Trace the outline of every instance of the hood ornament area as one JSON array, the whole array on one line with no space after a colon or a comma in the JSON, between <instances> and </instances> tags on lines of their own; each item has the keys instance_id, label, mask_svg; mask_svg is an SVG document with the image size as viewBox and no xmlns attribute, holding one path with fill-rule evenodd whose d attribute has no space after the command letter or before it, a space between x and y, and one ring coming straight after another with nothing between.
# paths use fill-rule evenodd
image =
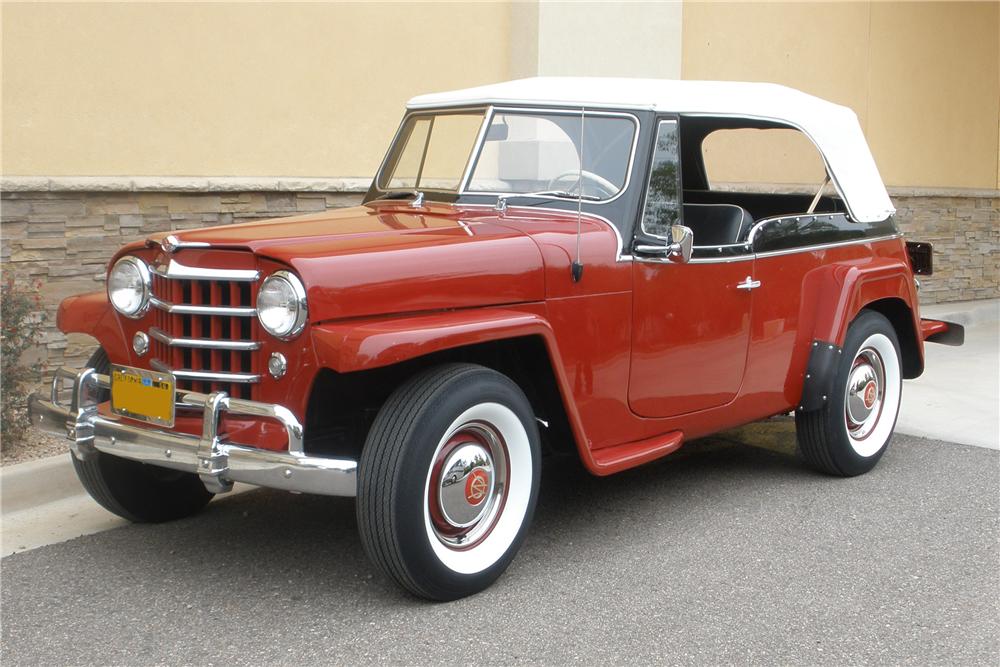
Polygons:
<instances>
[{"instance_id":1,"label":"hood ornament area","mask_svg":"<svg viewBox=\"0 0 1000 667\"><path fill-rule=\"evenodd\" d=\"M182 241L172 234L168 235L158 240L151 238L147 239L146 244L148 248L158 244L164 252L171 254L183 248L207 248L211 245L206 242Z\"/></svg>"}]
</instances>

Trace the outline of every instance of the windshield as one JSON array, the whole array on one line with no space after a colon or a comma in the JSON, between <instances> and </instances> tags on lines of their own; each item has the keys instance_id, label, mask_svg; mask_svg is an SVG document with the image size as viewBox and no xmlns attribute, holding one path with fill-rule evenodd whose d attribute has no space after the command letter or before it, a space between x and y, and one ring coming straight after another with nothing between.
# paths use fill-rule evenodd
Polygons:
<instances>
[{"instance_id":1,"label":"windshield","mask_svg":"<svg viewBox=\"0 0 1000 667\"><path fill-rule=\"evenodd\" d=\"M471 194L535 194L541 196L573 198L581 196L594 202L613 199L626 186L637 126L630 116L588 113L581 119L581 113L499 111L494 113L478 147L474 145L480 134L484 111L413 114L406 120L377 183L384 190L434 190L458 192L471 157L473 168L464 192Z\"/></svg>"},{"instance_id":2,"label":"windshield","mask_svg":"<svg viewBox=\"0 0 1000 667\"><path fill-rule=\"evenodd\" d=\"M470 113L454 113L410 116L401 131L388 163L380 176L378 187L386 191L395 189L457 191L459 187L483 121L484 111Z\"/></svg>"}]
</instances>

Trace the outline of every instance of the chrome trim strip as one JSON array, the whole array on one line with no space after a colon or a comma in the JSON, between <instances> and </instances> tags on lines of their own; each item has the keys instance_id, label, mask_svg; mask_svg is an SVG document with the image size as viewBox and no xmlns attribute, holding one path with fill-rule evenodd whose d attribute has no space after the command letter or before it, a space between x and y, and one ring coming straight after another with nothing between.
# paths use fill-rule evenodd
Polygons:
<instances>
[{"instance_id":1,"label":"chrome trim strip","mask_svg":"<svg viewBox=\"0 0 1000 667\"><path fill-rule=\"evenodd\" d=\"M769 223L792 219L798 221L803 218L810 218L814 219L827 218L829 222L837 215L844 216L844 213L826 213L814 214L801 213L797 214L791 214L767 217L755 222L749 231L747 243L753 244L760 230Z\"/></svg>"},{"instance_id":2,"label":"chrome trim strip","mask_svg":"<svg viewBox=\"0 0 1000 667\"><path fill-rule=\"evenodd\" d=\"M723 263L749 261L759 258L766 258L803 252L810 252L837 247L886 241L901 238L903 234L895 234L884 236L849 240L845 241L772 251L761 253L719 258L692 258L689 263ZM633 260L648 263L676 263L660 258L637 257Z\"/></svg>"},{"instance_id":3,"label":"chrome trim strip","mask_svg":"<svg viewBox=\"0 0 1000 667\"><path fill-rule=\"evenodd\" d=\"M259 374L198 371L187 369L174 369L158 359L150 359L150 366L156 370L173 374L176 378L180 379L196 381L246 384L259 382L261 377Z\"/></svg>"},{"instance_id":4,"label":"chrome trim strip","mask_svg":"<svg viewBox=\"0 0 1000 667\"><path fill-rule=\"evenodd\" d=\"M751 261L755 259L754 255L750 254L740 255L721 258L691 258L686 264L704 264L725 263L742 262ZM641 256L636 255L632 260L644 263L667 264L684 264L669 259L665 257Z\"/></svg>"},{"instance_id":5,"label":"chrome trim strip","mask_svg":"<svg viewBox=\"0 0 1000 667\"><path fill-rule=\"evenodd\" d=\"M192 315L242 317L251 317L256 316L257 312L255 308L249 307L207 306L202 305L182 304L175 304L161 300L154 296L150 298L150 304L154 307L172 314L185 314Z\"/></svg>"},{"instance_id":6,"label":"chrome trim strip","mask_svg":"<svg viewBox=\"0 0 1000 667\"><path fill-rule=\"evenodd\" d=\"M707 264L739 262L748 261L755 259L754 255L749 252L742 255L718 258L708 258L704 257L700 258L692 258L689 263Z\"/></svg>"},{"instance_id":7,"label":"chrome trim strip","mask_svg":"<svg viewBox=\"0 0 1000 667\"><path fill-rule=\"evenodd\" d=\"M151 327L148 332L150 337L170 347L180 347L202 349L212 349L246 351L252 351L261 348L261 343L257 341L200 339L186 338L176 338L171 336L157 327Z\"/></svg>"},{"instance_id":8,"label":"chrome trim strip","mask_svg":"<svg viewBox=\"0 0 1000 667\"><path fill-rule=\"evenodd\" d=\"M480 151L484 143L484 138L492 121L495 110L491 104L486 110L483 117L483 121L478 132L460 181L458 190L459 194L465 191L472 173L473 166L476 162Z\"/></svg>"},{"instance_id":9,"label":"chrome trim strip","mask_svg":"<svg viewBox=\"0 0 1000 667\"><path fill-rule=\"evenodd\" d=\"M382 174L394 147L401 136L402 130L411 116L418 115L429 115L429 111L433 114L433 110L411 110L407 108L399 125L392 139L389 144L377 171L376 171L369 188L381 193L401 190L401 188L387 188L383 189L380 185ZM447 112L451 114L467 111L482 111L486 116L491 108L487 103L482 105L460 106L448 108ZM454 190L438 190L423 188L424 191L440 191L455 194ZM470 156L467 160L466 169L471 161L471 151ZM473 144L473 150L477 149L479 145ZM463 181L459 181L460 188ZM482 124L479 131L482 131Z\"/></svg>"},{"instance_id":10,"label":"chrome trim strip","mask_svg":"<svg viewBox=\"0 0 1000 667\"><path fill-rule=\"evenodd\" d=\"M166 279L178 279L247 282L256 282L261 274L255 269L220 269L192 267L181 264L174 258L169 258L166 267L161 263L154 264L151 269L154 274Z\"/></svg>"},{"instance_id":11,"label":"chrome trim strip","mask_svg":"<svg viewBox=\"0 0 1000 667\"><path fill-rule=\"evenodd\" d=\"M303 449L304 429L291 411L280 405L231 398L224 391L207 394L177 391L178 405L203 409L201 436L136 426L97 413L97 392L110 386L109 376L96 374L93 369L62 369L57 370L52 389L52 400L45 400L36 394L29 396L29 413L32 423L41 430L66 437L76 458L83 461L99 452L145 463L198 474L208 489L218 493L230 490L234 481L293 491L327 495L353 497L357 492L357 461L350 459L306 456ZM288 440L288 452L263 450L224 440L218 433L219 418L225 413L252 416L276 420L285 428ZM58 399L56 383L67 379L73 379L72 397L68 406Z\"/></svg>"},{"instance_id":12,"label":"chrome trim strip","mask_svg":"<svg viewBox=\"0 0 1000 667\"><path fill-rule=\"evenodd\" d=\"M636 154L639 136L641 132L641 123L636 115L625 112L616 112L596 111L593 115L597 117L622 117L630 119L633 123L634 128L632 145L626 171L626 179L620 190L613 196L607 199L586 202L590 205L603 205L613 202L625 194L629 187ZM573 109L561 108L501 107L503 106L491 107L491 111L496 112L556 115L574 115L584 113L581 108ZM458 192L459 196L465 195L474 196L492 196L509 199L519 197L524 198L528 193L471 191L464 189L468 182L463 180L462 187ZM475 159L470 159L468 167L470 179L472 166L478 158L483 146L480 136L474 150ZM530 198L559 201L577 201L571 198L537 195Z\"/></svg>"},{"instance_id":13,"label":"chrome trim strip","mask_svg":"<svg viewBox=\"0 0 1000 667\"><path fill-rule=\"evenodd\" d=\"M809 252L831 248L845 246L873 243L901 238L902 234L895 234L878 237L855 239L847 241L838 242L771 251L755 254L755 258L765 258L803 252Z\"/></svg>"}]
</instances>

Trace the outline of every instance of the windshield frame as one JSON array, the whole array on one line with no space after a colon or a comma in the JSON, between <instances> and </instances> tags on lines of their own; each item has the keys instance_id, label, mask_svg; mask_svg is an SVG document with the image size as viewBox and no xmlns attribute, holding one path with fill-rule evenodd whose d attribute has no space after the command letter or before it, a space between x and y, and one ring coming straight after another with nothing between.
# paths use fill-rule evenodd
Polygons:
<instances>
[{"instance_id":1,"label":"windshield frame","mask_svg":"<svg viewBox=\"0 0 1000 667\"><path fill-rule=\"evenodd\" d=\"M469 190L468 185L481 154L486 134L496 114L500 113L550 115L578 115L582 113L587 117L615 117L629 119L633 125L632 139L623 184L614 196L596 201L587 201L587 204L599 206L614 202L629 190L641 131L640 119L633 113L622 111L613 111L600 108L594 110L562 107L537 107L506 105L476 105L465 107L447 107L407 110L372 181L372 190L381 194L396 192L412 192L414 188L384 188L380 186L386 169L398 156L403 146L399 143L409 122L413 117L434 115L483 112L483 119L468 158L457 190L425 188L419 188L420 192L432 193L454 200L464 196L484 197L513 199L518 197L562 202L577 201L576 197L557 196L542 194Z\"/></svg>"}]
</instances>

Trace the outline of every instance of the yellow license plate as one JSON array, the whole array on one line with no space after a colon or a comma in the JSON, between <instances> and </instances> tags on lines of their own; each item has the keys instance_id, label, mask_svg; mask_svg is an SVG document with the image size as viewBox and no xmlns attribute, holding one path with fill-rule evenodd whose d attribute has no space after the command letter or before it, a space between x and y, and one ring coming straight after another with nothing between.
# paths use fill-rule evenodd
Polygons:
<instances>
[{"instance_id":1,"label":"yellow license plate","mask_svg":"<svg viewBox=\"0 0 1000 667\"><path fill-rule=\"evenodd\" d=\"M172 374L129 367L113 365L111 369L111 409L113 413L160 426L170 427L174 426L175 410L175 380Z\"/></svg>"}]
</instances>

